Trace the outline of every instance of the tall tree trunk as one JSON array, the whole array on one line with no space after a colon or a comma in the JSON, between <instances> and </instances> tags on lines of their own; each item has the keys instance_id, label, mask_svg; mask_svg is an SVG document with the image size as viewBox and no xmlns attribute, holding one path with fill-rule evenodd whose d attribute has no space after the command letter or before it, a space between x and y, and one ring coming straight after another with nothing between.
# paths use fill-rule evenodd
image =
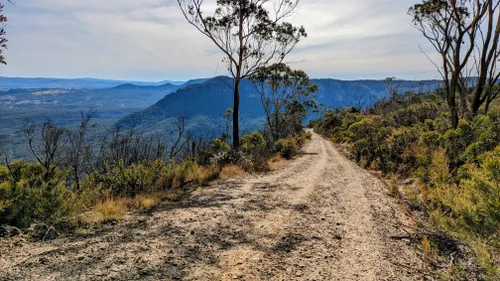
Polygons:
<instances>
[{"instance_id":1,"label":"tall tree trunk","mask_svg":"<svg viewBox=\"0 0 500 281\"><path fill-rule=\"evenodd\" d=\"M277 140L282 137L280 130L280 124L279 115L280 113L278 108L276 108L275 115L275 129L276 139L273 141L277 141Z\"/></svg>"},{"instance_id":2,"label":"tall tree trunk","mask_svg":"<svg viewBox=\"0 0 500 281\"><path fill-rule=\"evenodd\" d=\"M448 94L447 100L448 106L450 111L452 128L455 129L458 127L458 120L459 120L457 104L456 103L456 97L452 94L450 94L454 92L453 86L452 88L451 86L451 90Z\"/></svg>"},{"instance_id":3,"label":"tall tree trunk","mask_svg":"<svg viewBox=\"0 0 500 281\"><path fill-rule=\"evenodd\" d=\"M485 87L484 86L486 82L487 76L486 78L487 69L484 69L478 79L478 82L476 86L471 104L471 112L473 117L474 117L478 114L479 110L483 103L484 103L485 99L482 99L483 93Z\"/></svg>"},{"instance_id":4,"label":"tall tree trunk","mask_svg":"<svg viewBox=\"0 0 500 281\"><path fill-rule=\"evenodd\" d=\"M469 120L471 116L469 113L468 107L467 100L466 92L462 89L460 91L460 98L461 114L462 112L461 118L468 120Z\"/></svg>"},{"instance_id":5,"label":"tall tree trunk","mask_svg":"<svg viewBox=\"0 0 500 281\"><path fill-rule=\"evenodd\" d=\"M488 114L489 109L491 101L491 99L489 98L487 98L485 104L485 112L483 113Z\"/></svg>"},{"instance_id":6,"label":"tall tree trunk","mask_svg":"<svg viewBox=\"0 0 500 281\"><path fill-rule=\"evenodd\" d=\"M451 118L452 128L455 129L458 127L459 116L458 118L458 110L456 104L451 106L450 107Z\"/></svg>"},{"instance_id":7,"label":"tall tree trunk","mask_svg":"<svg viewBox=\"0 0 500 281\"><path fill-rule=\"evenodd\" d=\"M237 78L234 81L234 96L233 117L233 149L238 150L240 145L239 132L239 114L240 92L240 80L241 79Z\"/></svg>"}]
</instances>

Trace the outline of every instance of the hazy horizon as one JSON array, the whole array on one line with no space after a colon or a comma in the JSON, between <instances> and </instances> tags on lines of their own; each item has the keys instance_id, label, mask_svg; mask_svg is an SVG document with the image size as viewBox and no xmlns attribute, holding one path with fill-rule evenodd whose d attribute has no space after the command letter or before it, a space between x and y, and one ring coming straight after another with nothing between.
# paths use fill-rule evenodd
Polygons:
<instances>
[{"instance_id":1,"label":"hazy horizon","mask_svg":"<svg viewBox=\"0 0 500 281\"><path fill-rule=\"evenodd\" d=\"M231 78L230 76L223 74L215 76L207 77L194 77L184 80L165 79L155 80L124 79L119 79L96 77L53 77L31 76L0 76L0 78L15 79L51 79L74 80L81 80L86 79L93 80L91 79L107 81L128 82L153 83L167 82L182 83L192 80L203 79L210 79L215 78L221 76L225 76ZM384 80L389 77L379 78L369 78L371 77L364 78L360 78L346 79L335 77L310 77L310 79L329 79L345 81L380 81ZM420 81L437 80L439 81L443 79L438 78L420 79L405 79L396 77L396 81Z\"/></svg>"}]
</instances>

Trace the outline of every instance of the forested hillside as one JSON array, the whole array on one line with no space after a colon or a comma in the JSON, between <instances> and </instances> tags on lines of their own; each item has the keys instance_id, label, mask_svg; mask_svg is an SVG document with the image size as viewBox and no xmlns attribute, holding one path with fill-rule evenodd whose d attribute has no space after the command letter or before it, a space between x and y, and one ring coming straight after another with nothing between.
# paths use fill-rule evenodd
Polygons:
<instances>
[{"instance_id":1,"label":"forested hillside","mask_svg":"<svg viewBox=\"0 0 500 281\"><path fill-rule=\"evenodd\" d=\"M215 134L219 132L224 113L227 108L231 108L233 99L231 85L233 80L227 77L220 76L211 79L203 83L180 89L176 92L167 96L152 106L123 118L117 124L135 128L141 131L161 131L172 126L175 118L179 116L186 116L188 120L195 117L189 124L192 131L200 133ZM439 81L428 80L424 81L413 81L395 80L390 82L381 80L371 80L345 81L333 79L310 79L318 87L315 100L325 108L341 108L347 106L352 106L360 108L364 108L389 95L388 86L396 87L402 92L410 91L423 93L434 90L441 85ZM246 132L260 128L263 124L264 113L259 95L254 85L249 80L243 80L241 84L241 106L242 130Z\"/></svg>"}]
</instances>

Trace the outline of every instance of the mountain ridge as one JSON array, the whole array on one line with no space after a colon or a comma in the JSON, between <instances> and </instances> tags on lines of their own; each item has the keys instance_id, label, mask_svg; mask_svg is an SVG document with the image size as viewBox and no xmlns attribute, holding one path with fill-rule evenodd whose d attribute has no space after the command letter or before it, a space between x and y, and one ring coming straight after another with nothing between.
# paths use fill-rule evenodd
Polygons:
<instances>
[{"instance_id":1,"label":"mountain ridge","mask_svg":"<svg viewBox=\"0 0 500 281\"><path fill-rule=\"evenodd\" d=\"M168 123L174 122L177 116L194 117L198 120L206 120L200 124L190 124L193 131L215 131L225 110L233 107L233 92L231 88L232 78L225 76L218 76L197 84L191 85L178 89L147 108L120 118L117 123L120 127L134 128L145 132L160 131L166 126L171 127ZM383 98L388 96L388 84L383 80L361 80L349 81L325 78L317 79L312 78L311 82L317 84L316 100L328 108L340 108L346 106L366 107ZM265 113L262 108L258 92L249 80L244 79L240 84L240 115L242 131L254 130L263 125ZM400 91L427 92L435 90L440 84L440 80L422 80L418 81L404 80L397 80L393 82Z\"/></svg>"}]
</instances>

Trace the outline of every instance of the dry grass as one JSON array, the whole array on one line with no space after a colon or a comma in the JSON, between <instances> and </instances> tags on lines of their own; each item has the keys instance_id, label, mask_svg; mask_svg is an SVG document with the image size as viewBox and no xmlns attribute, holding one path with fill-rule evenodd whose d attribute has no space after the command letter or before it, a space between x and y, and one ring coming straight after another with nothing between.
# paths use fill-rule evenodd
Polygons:
<instances>
[{"instance_id":1,"label":"dry grass","mask_svg":"<svg viewBox=\"0 0 500 281\"><path fill-rule=\"evenodd\" d=\"M432 259L438 256L437 247L437 245L436 245L429 240L427 236L424 236L421 241L422 246L425 257L429 259Z\"/></svg>"},{"instance_id":2,"label":"dry grass","mask_svg":"<svg viewBox=\"0 0 500 281\"><path fill-rule=\"evenodd\" d=\"M224 180L231 179L231 178L240 177L244 175L245 173L245 171L240 167L236 165L228 165L224 167L223 168L219 174L219 177Z\"/></svg>"},{"instance_id":3,"label":"dry grass","mask_svg":"<svg viewBox=\"0 0 500 281\"><path fill-rule=\"evenodd\" d=\"M206 166L201 166L199 170L200 175L199 184L201 184L203 185L207 184L211 181L217 179L217 178L219 175L218 169L214 167Z\"/></svg>"},{"instance_id":4,"label":"dry grass","mask_svg":"<svg viewBox=\"0 0 500 281\"><path fill-rule=\"evenodd\" d=\"M122 220L124 216L128 209L127 204L127 199L119 198L109 198L105 200L96 204L92 212L87 215L84 219L86 223L100 224L113 221L117 221Z\"/></svg>"},{"instance_id":5,"label":"dry grass","mask_svg":"<svg viewBox=\"0 0 500 281\"><path fill-rule=\"evenodd\" d=\"M400 199L402 198L399 188L397 178L398 177L392 176L389 182L388 183L389 195L399 200Z\"/></svg>"},{"instance_id":6,"label":"dry grass","mask_svg":"<svg viewBox=\"0 0 500 281\"><path fill-rule=\"evenodd\" d=\"M146 209L155 206L159 205L161 202L161 198L165 197L160 194L153 194L151 195L138 195L134 197L136 198L130 198L128 204L127 204L130 208L137 209Z\"/></svg>"},{"instance_id":7,"label":"dry grass","mask_svg":"<svg viewBox=\"0 0 500 281\"><path fill-rule=\"evenodd\" d=\"M284 164L284 159L280 156L282 155L277 154L273 156L267 161L270 170L276 170L281 168Z\"/></svg>"},{"instance_id":8,"label":"dry grass","mask_svg":"<svg viewBox=\"0 0 500 281\"><path fill-rule=\"evenodd\" d=\"M119 221L123 219L126 212L130 210L145 209L159 205L163 198L168 198L167 194L142 194L131 198L124 197L120 198L114 198L110 197L96 204L91 212L84 216L84 222L90 224L101 224L114 221Z\"/></svg>"}]
</instances>

